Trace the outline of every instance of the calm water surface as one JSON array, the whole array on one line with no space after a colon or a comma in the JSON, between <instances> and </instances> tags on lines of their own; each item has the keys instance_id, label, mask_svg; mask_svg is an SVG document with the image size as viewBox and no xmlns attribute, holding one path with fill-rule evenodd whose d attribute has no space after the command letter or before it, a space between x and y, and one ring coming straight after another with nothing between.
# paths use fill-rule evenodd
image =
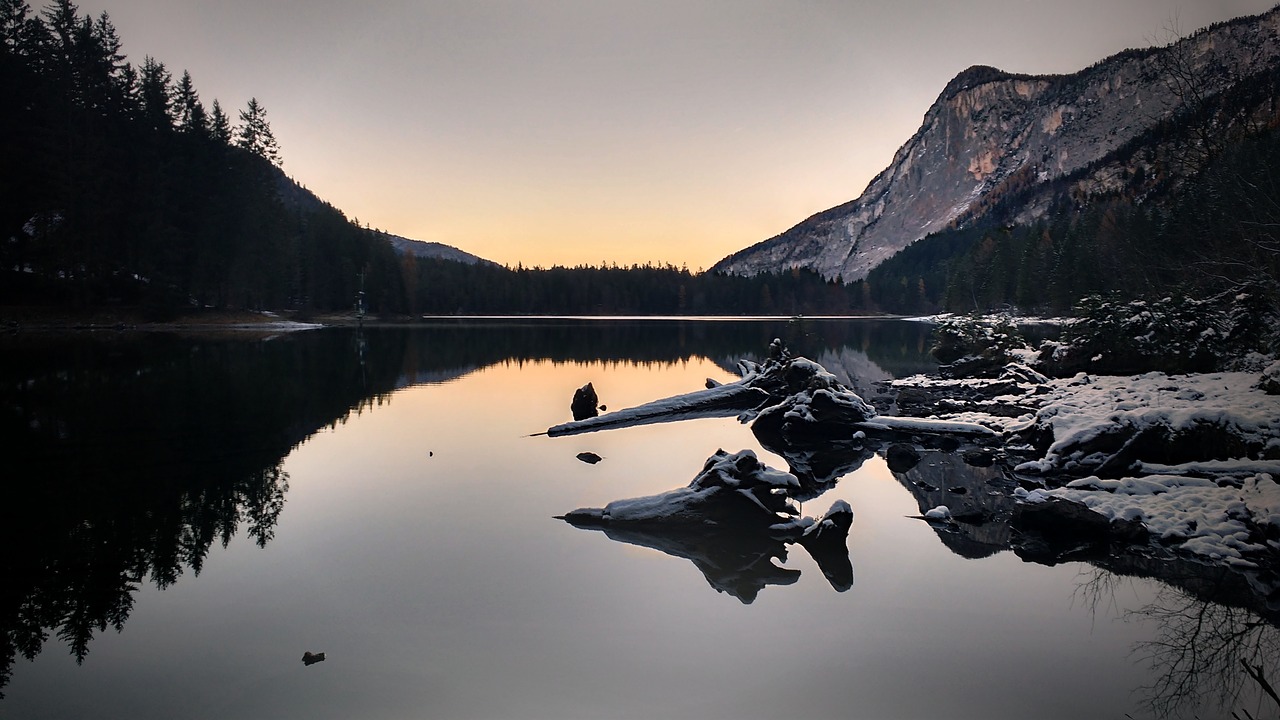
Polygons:
<instances>
[{"instance_id":1,"label":"calm water surface","mask_svg":"<svg viewBox=\"0 0 1280 720\"><path fill-rule=\"evenodd\" d=\"M10 654L0 716L18 718L924 718L1141 717L1168 705L1193 709L1195 692L1170 699L1170 674L1212 690L1237 681L1169 654L1167 646L1210 647L1213 638L1188 637L1184 617L1226 616L1239 625L1257 620L1246 612L1197 600L1162 582L1118 575L1083 563L1038 566L984 544L946 542L917 516L924 501L877 456L803 509L817 515L841 497L856 511L849 542L853 587L839 593L798 545L768 573L670 554L554 520L568 510L685 486L715 450L753 449L770 466L787 468L734 419L692 421L561 438L532 436L567 419L573 389L592 381L603 403L614 409L700 388L708 377L728 382L734 359L759 355L776 335L870 394L872 381L929 369L925 325L881 322L537 322L441 323L413 330L324 330L274 337L11 336L2 342L0 412L9 457L3 535L8 585L0 611ZM967 472L964 465L931 455L914 473L937 479ZM303 651L326 652L326 661L306 668ZM586 450L605 458L593 466L575 458Z\"/></svg>"}]
</instances>

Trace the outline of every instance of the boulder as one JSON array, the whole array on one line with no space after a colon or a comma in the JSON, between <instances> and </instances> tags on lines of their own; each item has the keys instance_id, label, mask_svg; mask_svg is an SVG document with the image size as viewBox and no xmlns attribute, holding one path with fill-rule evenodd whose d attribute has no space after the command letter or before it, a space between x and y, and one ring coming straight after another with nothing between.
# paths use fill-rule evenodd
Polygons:
<instances>
[{"instance_id":1,"label":"boulder","mask_svg":"<svg viewBox=\"0 0 1280 720\"><path fill-rule=\"evenodd\" d=\"M571 404L571 411L575 421L594 417L598 415L599 400L593 386L590 382L575 391Z\"/></svg>"}]
</instances>

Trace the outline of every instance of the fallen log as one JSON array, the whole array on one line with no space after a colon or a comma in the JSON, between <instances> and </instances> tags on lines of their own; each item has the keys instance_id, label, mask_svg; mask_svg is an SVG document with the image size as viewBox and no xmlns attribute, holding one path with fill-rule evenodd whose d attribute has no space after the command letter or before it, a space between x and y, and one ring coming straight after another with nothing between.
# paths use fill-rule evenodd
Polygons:
<instances>
[{"instance_id":1,"label":"fallen log","mask_svg":"<svg viewBox=\"0 0 1280 720\"><path fill-rule=\"evenodd\" d=\"M546 431L546 435L553 437L573 435L604 430L625 428L651 424L712 417L734 417L743 412L754 409L769 400L769 395L762 390L738 382L726 384L707 389L671 397L593 417L553 426Z\"/></svg>"}]
</instances>

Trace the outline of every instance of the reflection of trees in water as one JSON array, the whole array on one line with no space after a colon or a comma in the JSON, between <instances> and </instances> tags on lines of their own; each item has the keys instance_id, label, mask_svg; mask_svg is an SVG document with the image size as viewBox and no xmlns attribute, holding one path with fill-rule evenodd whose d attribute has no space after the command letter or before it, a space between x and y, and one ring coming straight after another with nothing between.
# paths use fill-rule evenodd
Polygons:
<instances>
[{"instance_id":1,"label":"reflection of trees in water","mask_svg":"<svg viewBox=\"0 0 1280 720\"><path fill-rule=\"evenodd\" d=\"M1077 597L1094 611L1120 612L1125 619L1150 623L1154 636L1133 646L1134 659L1148 666L1153 680L1143 689L1151 715L1164 718L1187 714L1211 703L1224 713L1235 707L1260 706L1268 709L1270 717L1280 710L1246 668L1274 675L1280 655L1280 620L1243 573L1173 557L1151 557L1141 549L1118 547L1091 559L1077 588ZM922 512L943 503L965 521L933 526L943 544L963 557L982 557L1011 548L1018 538L1009 525L1013 501L1006 492L989 492L1009 485L999 466L975 467L967 465L956 452L921 451L919 463L894 475L914 495ZM1116 593L1127 580L1136 577L1155 579L1156 597L1138 609L1121 610Z\"/></svg>"},{"instance_id":2,"label":"reflection of trees in water","mask_svg":"<svg viewBox=\"0 0 1280 720\"><path fill-rule=\"evenodd\" d=\"M261 547L271 540L283 509L289 478L280 465L283 457L316 429L344 420L348 413L393 387L403 352L393 344L370 353L363 363L345 335L317 333L271 340L199 339L157 335L131 337L116 335L20 336L0 339L6 362L0 370L0 429L11 449L6 458L6 482L0 489L0 571L6 579L0 592L0 689L7 683L17 654L34 659L52 634L83 661L95 632L123 628L140 585L148 581L163 590L188 570L198 575L214 543L226 546L240 530Z\"/></svg>"},{"instance_id":3,"label":"reflection of trees in water","mask_svg":"<svg viewBox=\"0 0 1280 720\"><path fill-rule=\"evenodd\" d=\"M21 553L21 559L6 558L9 585L3 619L3 673L0 684L7 681L16 650L29 660L38 655L51 629L79 661L84 661L92 635L111 627L120 632L133 606L134 594L148 579L162 590L175 583L188 566L197 576L214 541L226 546L243 523L249 536L262 547L271 539L283 505L289 476L277 465L215 487L206 487L192 493L179 490L142 497L122 495L96 512L80 513L75 519L62 515L54 527L69 527L65 537L36 537L12 538L23 544L9 552ZM127 509L117 507L126 502L134 503Z\"/></svg>"},{"instance_id":4,"label":"reflection of trees in water","mask_svg":"<svg viewBox=\"0 0 1280 720\"><path fill-rule=\"evenodd\" d=\"M1251 716L1280 711L1280 702L1264 693L1265 674L1274 673L1276 660L1280 658L1280 627L1254 610L1231 602L1231 598L1215 598L1208 589L1216 579L1226 582L1223 590L1234 597L1233 579L1225 572L1191 572L1191 568L1181 567L1188 574L1183 578L1198 589L1194 591L1166 583L1177 583L1176 569L1160 582L1154 599L1141 607L1124 611L1125 620L1139 620L1153 624L1156 635L1133 646L1134 657L1148 666L1154 680L1142 689L1151 713L1157 717L1175 717L1208 707L1224 713L1241 707ZM1115 592L1125 577L1104 568L1091 567L1077 592L1095 610L1103 605L1116 606ZM1262 673L1261 682L1253 673Z\"/></svg>"},{"instance_id":5,"label":"reflection of trees in water","mask_svg":"<svg viewBox=\"0 0 1280 720\"><path fill-rule=\"evenodd\" d=\"M52 634L83 661L94 633L123 628L142 583L168 588L188 570L198 575L215 542L225 546L241 530L262 547L273 538L288 486L281 459L317 429L345 421L348 414L419 378L449 379L498 362L532 360L576 362L681 362L696 357L742 357L782 335L803 353L840 352L847 348L892 347L890 354L923 358L926 329L914 324L879 324L880 330L840 323L640 321L602 322L526 320L476 323L462 320L436 323L422 328L318 331L273 338L214 337L123 333L23 334L0 337L0 431L10 449L0 501L0 687L8 682L17 655L34 659ZM887 333L892 340L872 342L873 333ZM718 557L709 567L732 568Z\"/></svg>"},{"instance_id":6,"label":"reflection of trees in water","mask_svg":"<svg viewBox=\"0 0 1280 720\"><path fill-rule=\"evenodd\" d=\"M752 359L777 336L787 341L794 353L813 358L847 356L851 350L868 361L866 365L880 375L920 372L937 366L927 357L929 329L925 324L894 321L863 321L785 320L749 321L627 320L607 321L535 318L480 322L464 319L431 323L407 332L406 373L426 374L468 370L509 361L548 360L555 362L678 362L707 356L731 370L739 358ZM375 329L368 332L373 339L391 333L406 335L403 329Z\"/></svg>"}]
</instances>

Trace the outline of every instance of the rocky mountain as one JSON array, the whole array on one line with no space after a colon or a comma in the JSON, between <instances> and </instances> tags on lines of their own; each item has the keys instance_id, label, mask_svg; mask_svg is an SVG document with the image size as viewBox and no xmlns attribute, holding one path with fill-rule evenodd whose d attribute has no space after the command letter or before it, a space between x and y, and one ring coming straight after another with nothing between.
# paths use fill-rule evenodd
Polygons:
<instances>
[{"instance_id":1,"label":"rocky mountain","mask_svg":"<svg viewBox=\"0 0 1280 720\"><path fill-rule=\"evenodd\" d=\"M1120 183L1122 170L1105 162L1123 148L1132 154L1134 142L1159 142L1152 130L1177 115L1196 113L1219 96L1256 77L1275 72L1280 63L1280 6L1268 12L1212 26L1164 47L1124 51L1073 74L1054 76L1015 75L982 65L969 68L950 81L925 115L921 127L897 152L893 160L855 200L814 215L785 232L721 260L711 270L743 275L801 267L849 282L864 278L872 269L916 241L938 231L975 224L1003 200L1016 196L1026 205L1001 211L1020 222L1032 221L1044 213L1053 194L1063 192L1063 178L1097 189ZM1168 166L1160 172L1177 173L1179 168ZM1212 129L1202 142L1212 142Z\"/></svg>"}]
</instances>

